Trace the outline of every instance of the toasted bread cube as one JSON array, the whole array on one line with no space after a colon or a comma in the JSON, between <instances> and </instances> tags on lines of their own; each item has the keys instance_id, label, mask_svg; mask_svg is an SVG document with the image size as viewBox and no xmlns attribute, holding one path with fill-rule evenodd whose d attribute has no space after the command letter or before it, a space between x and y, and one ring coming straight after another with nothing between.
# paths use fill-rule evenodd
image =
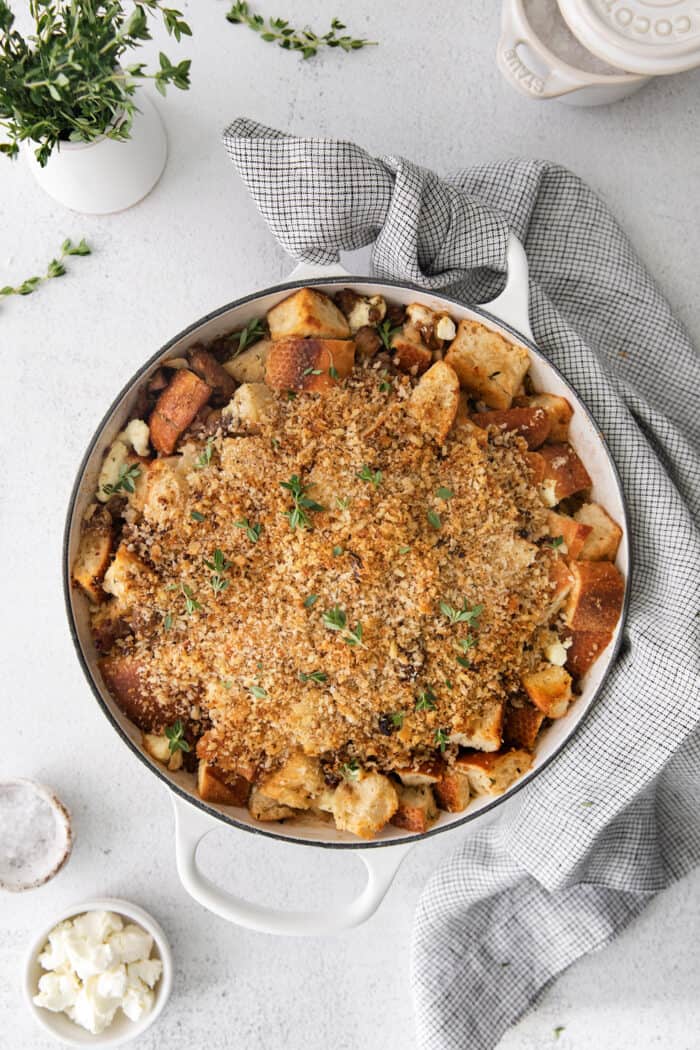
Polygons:
<instances>
[{"instance_id":1,"label":"toasted bread cube","mask_svg":"<svg viewBox=\"0 0 700 1050\"><path fill-rule=\"evenodd\" d=\"M549 511L547 516L549 536L556 539L562 538L563 544L556 547L560 553L574 559L578 558L586 540L591 530L590 526L583 524L566 514Z\"/></svg>"},{"instance_id":2,"label":"toasted bread cube","mask_svg":"<svg viewBox=\"0 0 700 1050\"><path fill-rule=\"evenodd\" d=\"M153 758L160 763L167 765L171 757L171 755L168 737L164 734L148 733L142 734L142 745L145 751Z\"/></svg>"},{"instance_id":3,"label":"toasted bread cube","mask_svg":"<svg viewBox=\"0 0 700 1050\"><path fill-rule=\"evenodd\" d=\"M426 372L412 392L408 402L408 411L418 422L422 430L440 444L444 443L457 413L459 402L459 382L453 369L443 361L438 361Z\"/></svg>"},{"instance_id":4,"label":"toasted bread cube","mask_svg":"<svg viewBox=\"0 0 700 1050\"><path fill-rule=\"evenodd\" d=\"M612 631L569 631L568 636L570 644L567 650L566 669L577 679L585 675L609 644L612 637Z\"/></svg>"},{"instance_id":5,"label":"toasted bread cube","mask_svg":"<svg viewBox=\"0 0 700 1050\"><path fill-rule=\"evenodd\" d=\"M257 383L265 381L267 355L272 344L270 340L264 338L224 363L222 367L237 383Z\"/></svg>"},{"instance_id":6,"label":"toasted bread cube","mask_svg":"<svg viewBox=\"0 0 700 1050\"><path fill-rule=\"evenodd\" d=\"M573 410L569 402L563 397L549 393L538 393L532 395L520 396L515 399L515 405L526 407L540 407L547 413L550 423L550 430L546 440L553 443L560 443L568 441L569 424L573 414Z\"/></svg>"},{"instance_id":7,"label":"toasted bread cube","mask_svg":"<svg viewBox=\"0 0 700 1050\"><path fill-rule=\"evenodd\" d=\"M106 596L101 584L107 570L112 550L113 538L112 520L108 511L101 508L95 511L90 519L84 524L80 539L79 548L72 575L74 583L81 589L93 604L101 603Z\"/></svg>"},{"instance_id":8,"label":"toasted bread cube","mask_svg":"<svg viewBox=\"0 0 700 1050\"><path fill-rule=\"evenodd\" d=\"M350 327L344 315L326 294L311 288L302 288L269 310L267 316L267 320L271 337L273 341L297 337L301 338L312 337L316 339L347 339L350 335Z\"/></svg>"},{"instance_id":9,"label":"toasted bread cube","mask_svg":"<svg viewBox=\"0 0 700 1050\"><path fill-rule=\"evenodd\" d=\"M158 458L150 463L144 475L144 481L142 493L142 511L144 519L159 529L166 529L182 516L188 489L181 456Z\"/></svg>"},{"instance_id":10,"label":"toasted bread cube","mask_svg":"<svg viewBox=\"0 0 700 1050\"><path fill-rule=\"evenodd\" d=\"M543 445L538 454L544 461L544 476L539 486L541 497L545 506L552 507L564 499L591 486L591 479L574 449L568 444Z\"/></svg>"},{"instance_id":11,"label":"toasted bread cube","mask_svg":"<svg viewBox=\"0 0 700 1050\"><path fill-rule=\"evenodd\" d=\"M581 560L598 561L606 560L611 561L615 560L622 534L622 530L601 505L594 503L586 503L574 515L575 520L589 531L582 549L578 555L573 555Z\"/></svg>"},{"instance_id":12,"label":"toasted bread cube","mask_svg":"<svg viewBox=\"0 0 700 1050\"><path fill-rule=\"evenodd\" d=\"M265 382L246 382L238 387L229 403L223 410L222 418L230 418L234 425L238 425L248 428L254 428L272 417L275 400L272 392Z\"/></svg>"},{"instance_id":13,"label":"toasted bread cube","mask_svg":"<svg viewBox=\"0 0 700 1050\"><path fill-rule=\"evenodd\" d=\"M241 775L224 775L213 766L200 758L198 765L197 780L197 790L200 798L205 801L214 803L237 806L243 806L247 803L251 788L250 782Z\"/></svg>"},{"instance_id":14,"label":"toasted bread cube","mask_svg":"<svg viewBox=\"0 0 700 1050\"><path fill-rule=\"evenodd\" d=\"M297 811L265 796L258 788L254 787L251 792L248 801L248 808L252 817L258 821L265 822L282 821L297 816Z\"/></svg>"},{"instance_id":15,"label":"toasted bread cube","mask_svg":"<svg viewBox=\"0 0 700 1050\"><path fill-rule=\"evenodd\" d=\"M530 751L534 748L536 740L546 716L543 712L529 703L523 702L522 706L508 705L505 718L504 737L506 743Z\"/></svg>"},{"instance_id":16,"label":"toasted bread cube","mask_svg":"<svg viewBox=\"0 0 700 1050\"><path fill-rule=\"evenodd\" d=\"M266 383L274 389L313 392L323 392L333 389L339 379L347 378L354 366L355 340L313 339L288 338L273 343L267 356L266 367ZM335 370L334 374L329 373L331 368Z\"/></svg>"},{"instance_id":17,"label":"toasted bread cube","mask_svg":"<svg viewBox=\"0 0 700 1050\"><path fill-rule=\"evenodd\" d=\"M393 825L419 834L425 833L438 817L438 811L433 790L429 785L417 787L400 786L397 788L398 798L398 808L390 820Z\"/></svg>"},{"instance_id":18,"label":"toasted bread cube","mask_svg":"<svg viewBox=\"0 0 700 1050\"><path fill-rule=\"evenodd\" d=\"M308 809L317 804L316 800L327 788L318 759L300 751L291 755L282 767L259 782L260 791L268 798L296 809Z\"/></svg>"},{"instance_id":19,"label":"toasted bread cube","mask_svg":"<svg viewBox=\"0 0 700 1050\"><path fill-rule=\"evenodd\" d=\"M552 589L551 599L544 619L548 622L562 607L573 586L573 576L562 557L555 557L550 566L549 573Z\"/></svg>"},{"instance_id":20,"label":"toasted bread cube","mask_svg":"<svg viewBox=\"0 0 700 1050\"><path fill-rule=\"evenodd\" d=\"M522 749L514 749L490 754L476 753L460 756L457 760L457 767L468 776L471 790L474 795L500 795L519 777L529 770L532 763L532 755Z\"/></svg>"},{"instance_id":21,"label":"toasted bread cube","mask_svg":"<svg viewBox=\"0 0 700 1050\"><path fill-rule=\"evenodd\" d=\"M449 346L445 360L457 373L460 383L474 398L481 400L488 406L495 409L510 409L513 397L519 389L529 367L529 354L525 348L509 342L500 335L477 321L461 320L458 326L456 337Z\"/></svg>"},{"instance_id":22,"label":"toasted bread cube","mask_svg":"<svg viewBox=\"0 0 700 1050\"><path fill-rule=\"evenodd\" d=\"M131 608L136 597L136 583L139 578L151 571L132 551L131 553L123 542L118 548L115 555L104 576L103 583L103 590L114 597L119 611L126 611Z\"/></svg>"},{"instance_id":23,"label":"toasted bread cube","mask_svg":"<svg viewBox=\"0 0 700 1050\"><path fill-rule=\"evenodd\" d=\"M409 767L399 769L395 771L404 785L408 787L416 787L435 784L444 773L445 762L442 758L432 757Z\"/></svg>"},{"instance_id":24,"label":"toasted bread cube","mask_svg":"<svg viewBox=\"0 0 700 1050\"><path fill-rule=\"evenodd\" d=\"M197 414L207 403L211 394L211 387L188 369L184 368L175 372L170 382L160 395L152 412L149 423L150 440L155 449L162 454L169 455L173 452L180 436L192 422Z\"/></svg>"},{"instance_id":25,"label":"toasted bread cube","mask_svg":"<svg viewBox=\"0 0 700 1050\"><path fill-rule=\"evenodd\" d=\"M542 670L524 675L522 679L523 686L533 704L547 717L554 719L563 717L566 713L572 698L572 678L563 666L549 665Z\"/></svg>"},{"instance_id":26,"label":"toasted bread cube","mask_svg":"<svg viewBox=\"0 0 700 1050\"><path fill-rule=\"evenodd\" d=\"M335 296L337 304L347 319L351 331L354 336L361 328L374 327L383 321L386 314L386 302L382 296L376 295L369 297L362 296L349 288L343 288Z\"/></svg>"},{"instance_id":27,"label":"toasted bread cube","mask_svg":"<svg viewBox=\"0 0 700 1050\"><path fill-rule=\"evenodd\" d=\"M415 331L405 324L402 329L391 338L390 349L393 363L403 372L415 376L422 374L428 369L432 361L432 352L420 339Z\"/></svg>"},{"instance_id":28,"label":"toasted bread cube","mask_svg":"<svg viewBox=\"0 0 700 1050\"><path fill-rule=\"evenodd\" d=\"M386 825L397 811L399 803L396 788L390 779L380 774L372 772L360 774L357 780L345 781L338 786L333 797L333 816L338 830L347 830L363 838L371 838Z\"/></svg>"},{"instance_id":29,"label":"toasted bread cube","mask_svg":"<svg viewBox=\"0 0 700 1050\"><path fill-rule=\"evenodd\" d=\"M211 404L215 406L222 406L228 403L233 395L236 385L235 381L214 356L211 352L201 347L194 347L188 351L188 357L191 368L211 389Z\"/></svg>"},{"instance_id":30,"label":"toasted bread cube","mask_svg":"<svg viewBox=\"0 0 700 1050\"><path fill-rule=\"evenodd\" d=\"M505 705L504 701L494 701L485 707L483 711L462 716L455 716L452 721L450 739L461 746L487 751L497 751L501 746Z\"/></svg>"},{"instance_id":31,"label":"toasted bread cube","mask_svg":"<svg viewBox=\"0 0 700 1050\"><path fill-rule=\"evenodd\" d=\"M468 807L471 797L471 791L469 778L466 772L455 766L444 774L434 787L435 797L440 808L449 812L461 812Z\"/></svg>"},{"instance_id":32,"label":"toasted bread cube","mask_svg":"<svg viewBox=\"0 0 700 1050\"><path fill-rule=\"evenodd\" d=\"M165 725L171 724L178 718L178 712L175 704L167 705L156 699L146 677L146 668L143 662L130 654L118 650L99 660L99 667L105 683L122 711L142 732L151 733L158 731Z\"/></svg>"},{"instance_id":33,"label":"toasted bread cube","mask_svg":"<svg viewBox=\"0 0 700 1050\"><path fill-rule=\"evenodd\" d=\"M534 450L540 447L547 438L550 428L550 421L545 411L538 407L518 407L505 410L493 410L472 414L471 419L480 427L486 428L492 426L502 432L514 432L525 439L530 450Z\"/></svg>"},{"instance_id":34,"label":"toasted bread cube","mask_svg":"<svg viewBox=\"0 0 700 1050\"><path fill-rule=\"evenodd\" d=\"M573 577L573 585L569 595L564 612L566 623L574 631L613 632L621 612L624 596L624 581L622 576L612 563L606 561L596 562L577 561L571 563L570 567Z\"/></svg>"}]
</instances>

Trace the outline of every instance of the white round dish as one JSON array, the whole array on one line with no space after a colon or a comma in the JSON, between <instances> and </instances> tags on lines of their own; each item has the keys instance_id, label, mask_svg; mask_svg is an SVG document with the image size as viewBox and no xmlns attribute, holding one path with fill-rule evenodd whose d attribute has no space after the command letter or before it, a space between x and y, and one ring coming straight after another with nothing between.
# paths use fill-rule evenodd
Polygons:
<instances>
[{"instance_id":1,"label":"white round dish","mask_svg":"<svg viewBox=\"0 0 700 1050\"><path fill-rule=\"evenodd\" d=\"M65 1045L76 1047L115 1047L135 1040L155 1022L165 1007L171 992L173 976L172 954L163 929L144 909L123 899L105 898L85 901L62 910L52 920L34 939L27 953L23 977L23 989L26 1002L37 1024L46 1032ZM38 960L51 931L59 922L96 910L111 911L140 926L154 938L153 954L162 961L163 972L154 989L155 995L153 1009L140 1020L133 1022L119 1010L112 1024L102 1033L94 1034L78 1026L63 1013L53 1012L34 1003L33 996L37 994L39 978L44 972Z\"/></svg>"},{"instance_id":2,"label":"white round dish","mask_svg":"<svg viewBox=\"0 0 700 1050\"><path fill-rule=\"evenodd\" d=\"M46 786L26 778L10 778L0 781L0 823L4 831L0 843L0 890L20 892L39 887L54 877L66 863L72 851L73 839L70 814L59 798Z\"/></svg>"}]
</instances>

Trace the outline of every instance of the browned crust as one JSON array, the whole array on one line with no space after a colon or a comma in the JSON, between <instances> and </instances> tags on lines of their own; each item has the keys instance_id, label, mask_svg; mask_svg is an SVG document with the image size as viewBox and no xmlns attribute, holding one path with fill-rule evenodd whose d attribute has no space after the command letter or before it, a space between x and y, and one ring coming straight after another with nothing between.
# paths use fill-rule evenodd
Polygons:
<instances>
[{"instance_id":1,"label":"browned crust","mask_svg":"<svg viewBox=\"0 0 700 1050\"><path fill-rule=\"evenodd\" d=\"M472 414L471 419L479 426L485 428L492 426L501 432L514 432L525 439L530 450L535 450L543 444L550 432L551 422L546 412L541 407L517 407L505 410L492 410Z\"/></svg>"},{"instance_id":2,"label":"browned crust","mask_svg":"<svg viewBox=\"0 0 700 1050\"><path fill-rule=\"evenodd\" d=\"M550 718L560 718L565 714L572 697L572 683L571 676L565 668L553 665L549 665L541 670L523 676L522 684L532 703L546 716Z\"/></svg>"},{"instance_id":3,"label":"browned crust","mask_svg":"<svg viewBox=\"0 0 700 1050\"><path fill-rule=\"evenodd\" d=\"M504 739L507 744L523 748L529 751L533 749L540 730L545 720L545 714L528 702L523 702L521 706L508 705L505 718Z\"/></svg>"},{"instance_id":4,"label":"browned crust","mask_svg":"<svg viewBox=\"0 0 700 1050\"><path fill-rule=\"evenodd\" d=\"M93 604L99 604L107 597L102 589L101 584L108 566L113 546L113 528L111 516L105 508L98 508L84 527L81 535L78 554L73 570L73 581L86 595Z\"/></svg>"},{"instance_id":5,"label":"browned crust","mask_svg":"<svg viewBox=\"0 0 700 1050\"><path fill-rule=\"evenodd\" d=\"M422 834L428 831L432 823L437 819L438 813L434 795L432 789L428 786L417 788L411 788L397 787L398 799L398 808L392 817L390 822L395 826L418 834Z\"/></svg>"},{"instance_id":6,"label":"browned crust","mask_svg":"<svg viewBox=\"0 0 700 1050\"><path fill-rule=\"evenodd\" d=\"M149 426L151 443L158 452L168 455L173 452L180 436L208 401L211 394L211 388L196 375L187 369L180 369L175 373L168 386L159 396L150 419Z\"/></svg>"},{"instance_id":7,"label":"browned crust","mask_svg":"<svg viewBox=\"0 0 700 1050\"><path fill-rule=\"evenodd\" d=\"M205 801L220 804L239 806L246 806L252 786L244 777L229 774L225 776L214 767L201 759L198 764L197 783L197 790L200 798Z\"/></svg>"},{"instance_id":8,"label":"browned crust","mask_svg":"<svg viewBox=\"0 0 700 1050\"><path fill-rule=\"evenodd\" d=\"M147 684L145 666L132 656L118 650L99 660L99 668L106 685L115 698L124 714L143 732L151 733L159 730L175 721L178 716L176 707L167 708L162 702L158 702Z\"/></svg>"},{"instance_id":9,"label":"browned crust","mask_svg":"<svg viewBox=\"0 0 700 1050\"><path fill-rule=\"evenodd\" d=\"M573 585L565 607L565 618L568 626L574 631L612 632L617 624L621 611L624 597L624 580L617 568L611 562L596 562L574 561L569 564L573 577Z\"/></svg>"},{"instance_id":10,"label":"browned crust","mask_svg":"<svg viewBox=\"0 0 700 1050\"><path fill-rule=\"evenodd\" d=\"M538 393L533 395L519 396L514 399L514 404L518 406L535 406L543 408L549 417L550 425L550 431L546 440L552 443L567 442L569 423L573 416L573 410L569 402L563 397L549 393Z\"/></svg>"},{"instance_id":11,"label":"browned crust","mask_svg":"<svg viewBox=\"0 0 700 1050\"><path fill-rule=\"evenodd\" d=\"M590 526L581 524L568 515L550 511L548 515L548 525L549 535L554 538L562 537L566 546L566 556L574 560L578 557L591 530Z\"/></svg>"},{"instance_id":12,"label":"browned crust","mask_svg":"<svg viewBox=\"0 0 700 1050\"><path fill-rule=\"evenodd\" d=\"M567 651L566 669L576 678L580 678L585 675L611 641L612 631L566 631L565 636L571 641Z\"/></svg>"},{"instance_id":13,"label":"browned crust","mask_svg":"<svg viewBox=\"0 0 700 1050\"><path fill-rule=\"evenodd\" d=\"M419 424L422 430L440 444L444 443L455 419L458 410L460 390L457 376L453 369L443 361L438 361L422 376L412 393L409 402L409 411Z\"/></svg>"},{"instance_id":14,"label":"browned crust","mask_svg":"<svg viewBox=\"0 0 700 1050\"><path fill-rule=\"evenodd\" d=\"M428 369L432 361L432 354L429 348L414 339L411 339L398 332L392 339L391 344L392 362L402 371L411 375L420 375Z\"/></svg>"},{"instance_id":15,"label":"browned crust","mask_svg":"<svg viewBox=\"0 0 700 1050\"><path fill-rule=\"evenodd\" d=\"M540 449L539 454L544 461L544 482L551 480L554 484L554 491L557 502L583 490L590 488L592 484L591 479L584 465L571 445L567 443L545 445Z\"/></svg>"},{"instance_id":16,"label":"browned crust","mask_svg":"<svg viewBox=\"0 0 700 1050\"><path fill-rule=\"evenodd\" d=\"M271 345L266 364L266 382L272 389L312 392L323 392L335 388L338 379L345 379L354 367L355 340L308 339L290 338L277 341ZM331 375L330 368L334 369L338 376Z\"/></svg>"},{"instance_id":17,"label":"browned crust","mask_svg":"<svg viewBox=\"0 0 700 1050\"><path fill-rule=\"evenodd\" d=\"M449 812L461 812L466 809L470 801L471 793L468 776L458 769L452 769L443 776L433 787L439 807Z\"/></svg>"}]
</instances>

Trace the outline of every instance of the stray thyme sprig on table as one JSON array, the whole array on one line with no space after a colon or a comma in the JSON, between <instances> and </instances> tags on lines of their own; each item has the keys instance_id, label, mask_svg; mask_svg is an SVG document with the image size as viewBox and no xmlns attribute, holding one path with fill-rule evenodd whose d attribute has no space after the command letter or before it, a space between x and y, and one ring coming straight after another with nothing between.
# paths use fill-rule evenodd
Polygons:
<instances>
[{"instance_id":1,"label":"stray thyme sprig on table","mask_svg":"<svg viewBox=\"0 0 700 1050\"><path fill-rule=\"evenodd\" d=\"M283 49L301 53L303 59L308 59L316 55L321 47L340 48L347 53L369 46L377 46L377 42L361 38L354 38L350 35L339 35L346 25L336 18L332 18L330 30L320 37L307 26L300 30L291 27L288 21L280 18L272 18L267 20L261 15L251 10L249 4L243 0L237 0L226 15L227 20L233 24L244 24L260 35L263 41L275 43Z\"/></svg>"},{"instance_id":2,"label":"stray thyme sprig on table","mask_svg":"<svg viewBox=\"0 0 700 1050\"><path fill-rule=\"evenodd\" d=\"M0 298L8 297L12 295L19 295L23 296L31 294L45 281L63 276L67 272L63 260L70 256L86 256L92 253L84 238L75 246L70 239L66 239L61 246L61 251L58 257L51 259L45 274L31 277L24 280L16 287L8 285L0 288Z\"/></svg>"}]
</instances>

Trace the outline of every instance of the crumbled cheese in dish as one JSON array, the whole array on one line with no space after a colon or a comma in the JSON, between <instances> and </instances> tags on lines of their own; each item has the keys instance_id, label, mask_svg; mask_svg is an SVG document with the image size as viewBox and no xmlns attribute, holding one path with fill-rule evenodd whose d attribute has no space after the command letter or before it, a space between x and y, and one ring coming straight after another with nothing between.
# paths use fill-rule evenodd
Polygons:
<instances>
[{"instance_id":1,"label":"crumbled cheese in dish","mask_svg":"<svg viewBox=\"0 0 700 1050\"><path fill-rule=\"evenodd\" d=\"M53 1012L65 1012L71 1020L94 1034L99 1034L110 1026L119 1008L134 1022L152 1009L154 998L153 988L162 974L162 961L150 957L153 944L152 936L135 924L124 924L119 915L104 911L94 911L60 923L50 932L47 944L39 957L39 963L47 972L40 977L34 1003Z\"/></svg>"},{"instance_id":2,"label":"crumbled cheese in dish","mask_svg":"<svg viewBox=\"0 0 700 1050\"><path fill-rule=\"evenodd\" d=\"M198 704L211 723L197 750L225 771L274 769L296 747L337 769L350 755L368 768L397 769L435 748L436 730L449 730L520 690L520 675L540 659L530 642L546 616L551 594L549 569L555 553L532 542L547 535L547 518L523 457L524 441L512 435L494 435L484 447L468 427L450 435L442 449L423 434L405 409L412 382L397 375L388 392L377 370L362 369L324 396L275 394L270 419L261 421L255 433L217 434L208 465L184 467L185 483L165 527L143 518L124 528L123 543L142 568L129 583L133 634L114 643L114 651L137 660L149 697L149 718L161 708L160 730ZM313 529L290 529L291 495L281 484L297 474L322 511L308 510ZM217 548L229 563L224 590L213 591L209 564ZM484 606L474 623L449 624L439 603L459 609ZM346 617L347 630L329 630L323 615L337 607ZM435 703L415 710L419 696L429 686ZM361 644L349 645L343 638L361 624ZM241 522L261 527L255 543ZM199 607L188 609L183 585ZM306 677L314 671L324 676L320 682Z\"/></svg>"}]
</instances>

